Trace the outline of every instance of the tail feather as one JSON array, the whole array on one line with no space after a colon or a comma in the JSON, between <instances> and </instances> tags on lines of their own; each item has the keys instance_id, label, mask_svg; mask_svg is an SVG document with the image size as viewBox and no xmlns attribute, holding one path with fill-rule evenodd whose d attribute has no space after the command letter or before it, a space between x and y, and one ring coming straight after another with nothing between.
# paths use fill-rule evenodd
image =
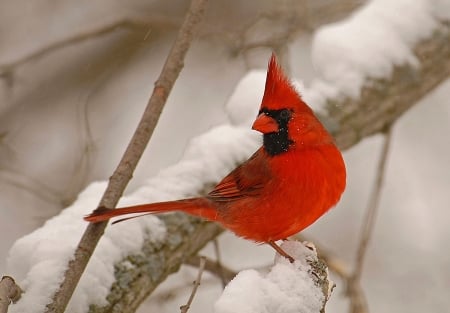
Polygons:
<instances>
[{"instance_id":1,"label":"tail feather","mask_svg":"<svg viewBox=\"0 0 450 313\"><path fill-rule=\"evenodd\" d=\"M200 198L192 198L183 200L163 202L139 205L114 209L100 208L97 209L90 214L84 217L84 220L95 223L105 221L111 218L130 214L143 213L142 215L157 213L162 213L166 212L179 211L204 218L213 221L217 220L217 211L208 199ZM130 218L123 218L113 223L129 219Z\"/></svg>"}]
</instances>

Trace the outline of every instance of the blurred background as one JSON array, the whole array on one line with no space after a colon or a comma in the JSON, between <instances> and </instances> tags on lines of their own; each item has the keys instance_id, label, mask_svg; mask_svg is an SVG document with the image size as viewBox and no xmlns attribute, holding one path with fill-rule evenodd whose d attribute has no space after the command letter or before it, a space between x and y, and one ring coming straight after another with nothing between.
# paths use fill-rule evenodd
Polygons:
<instances>
[{"instance_id":1,"label":"blurred background","mask_svg":"<svg viewBox=\"0 0 450 313\"><path fill-rule=\"evenodd\" d=\"M121 1L103 0L94 1L2 0L0 6L0 273L5 274L8 251L15 240L42 225L44 221L69 205L83 188L93 181L107 179L114 170L141 115L189 4L186 0ZM450 254L447 247L450 237L450 165L450 80L447 79L415 104L394 126L384 185L376 225L367 254L362 279L362 285L372 312L446 312L450 306ZM318 75L311 61L311 43L315 30L323 25L344 19L366 2L361 0L304 0L260 1L220 0L211 1L198 38L189 51L184 68L170 96L152 139L127 191L132 191L146 178L177 161L191 138L219 124L229 122L224 107L240 78L251 69L265 69L271 51L276 51L289 73L307 85ZM377 135L364 140L344 153L348 171L348 187L341 204L304 232L307 238L323 246L350 268L354 263L362 221L376 172L383 136ZM269 247L258 246L225 232L218 240L223 264L234 270L266 266L272 262L273 253ZM162 285L140 311L151 308L160 312L172 312L185 302L197 270L186 266ZM209 312L222 287L218 279L207 273L191 312ZM344 282L334 275L337 286L327 307L327 312L347 312L349 304ZM204 253L211 254L214 247L207 247Z\"/></svg>"}]
</instances>

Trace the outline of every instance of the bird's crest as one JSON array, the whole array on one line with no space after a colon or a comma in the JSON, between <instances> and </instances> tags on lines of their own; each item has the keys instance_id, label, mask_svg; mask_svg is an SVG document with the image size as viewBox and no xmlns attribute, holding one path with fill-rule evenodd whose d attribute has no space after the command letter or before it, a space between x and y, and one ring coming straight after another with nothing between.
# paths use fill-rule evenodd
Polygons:
<instances>
[{"instance_id":1,"label":"bird's crest","mask_svg":"<svg viewBox=\"0 0 450 313\"><path fill-rule=\"evenodd\" d=\"M264 94L261 105L261 109L277 110L286 108L301 111L313 112L302 100L300 95L292 85L277 62L275 54L272 55L269 61Z\"/></svg>"}]
</instances>

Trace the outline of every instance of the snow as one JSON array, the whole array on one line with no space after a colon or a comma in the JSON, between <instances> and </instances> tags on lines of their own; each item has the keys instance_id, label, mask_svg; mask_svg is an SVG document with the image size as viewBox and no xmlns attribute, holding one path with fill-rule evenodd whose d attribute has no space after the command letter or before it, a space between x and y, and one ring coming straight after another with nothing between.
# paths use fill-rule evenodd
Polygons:
<instances>
[{"instance_id":1,"label":"snow","mask_svg":"<svg viewBox=\"0 0 450 313\"><path fill-rule=\"evenodd\" d=\"M263 312L278 313L319 313L325 300L320 286L316 285L311 276L311 268L308 262L317 259L317 255L302 243L291 241L283 243L282 248L296 260L292 265L286 258L277 255L274 265L268 273L262 273L252 269L241 271L226 287L221 296L215 303L214 312L219 313L259 313Z\"/></svg>"},{"instance_id":2,"label":"snow","mask_svg":"<svg viewBox=\"0 0 450 313\"><path fill-rule=\"evenodd\" d=\"M232 94L225 105L227 115L232 124L250 127L257 115L259 107L255 105L247 105L249 104L261 102L263 96L266 77L266 70L251 70L244 75L237 84Z\"/></svg>"},{"instance_id":3,"label":"snow","mask_svg":"<svg viewBox=\"0 0 450 313\"><path fill-rule=\"evenodd\" d=\"M82 216L95 208L107 184L103 183L93 183L82 192L75 203L57 216L47 221L44 226L17 241L12 248L8 260L8 269L25 292L19 302L10 308L10 312L27 312L32 306L34 312L42 312L50 298L61 282L67 264L72 257L75 248L86 226L86 222L82 221ZM159 220L153 216L148 219L141 219L129 224L125 231L123 225L109 228L102 238L97 250L92 258L69 307L69 312L85 312L87 307L88 303L100 303L108 293L109 287L114 280L114 262L117 262L126 255L127 251L139 251L144 237L144 227L144 224L155 240L163 240L165 229Z\"/></svg>"},{"instance_id":4,"label":"snow","mask_svg":"<svg viewBox=\"0 0 450 313\"><path fill-rule=\"evenodd\" d=\"M438 24L435 11L436 7L434 1L422 0L398 0L394 1L386 0L376 0L368 3L349 18L323 27L316 32L312 45L312 57L314 65L322 78L313 82L311 88L316 90L315 99L323 104L325 99L340 96L345 96L355 98L359 97L360 92L368 78L375 79L390 77L394 66L408 64L417 67L418 63L412 49L416 43L425 38L429 37ZM441 1L440 7L445 7L445 2Z\"/></svg>"},{"instance_id":5,"label":"snow","mask_svg":"<svg viewBox=\"0 0 450 313\"><path fill-rule=\"evenodd\" d=\"M97 182L90 185L81 193L75 203L57 216L47 221L44 226L17 241L12 248L8 260L8 271L25 291L22 300L10 308L12 312L26 312L28 308L33 307L33 312L42 312L60 283L69 260L86 226L82 217L96 207L106 186L106 182ZM224 176L239 163L244 161L258 146L258 140L250 134L250 129L224 125L219 126L192 140L183 157L177 164L162 171L153 178L148 180L141 188L121 201L121 205L160 201L191 196L198 193L206 182L214 182ZM160 242L165 237L165 228L156 216L148 216L107 228L69 304L68 312L77 313L85 312L89 304L103 304L114 279L114 265L122 260L127 254L138 253L146 236Z\"/></svg>"}]
</instances>

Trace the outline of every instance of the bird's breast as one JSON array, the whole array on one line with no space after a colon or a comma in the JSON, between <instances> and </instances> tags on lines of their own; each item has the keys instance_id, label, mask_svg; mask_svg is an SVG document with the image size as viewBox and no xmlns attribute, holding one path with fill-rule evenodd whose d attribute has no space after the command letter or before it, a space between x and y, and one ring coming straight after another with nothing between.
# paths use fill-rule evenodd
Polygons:
<instances>
[{"instance_id":1,"label":"bird's breast","mask_svg":"<svg viewBox=\"0 0 450 313\"><path fill-rule=\"evenodd\" d=\"M331 145L301 151L291 152L270 158L271 177L259 194L252 197L246 197L238 200L227 211L224 222L225 226L231 229L238 235L259 242L283 239L297 233L310 225L337 203L345 187L345 166L341 154L335 146Z\"/></svg>"}]
</instances>

